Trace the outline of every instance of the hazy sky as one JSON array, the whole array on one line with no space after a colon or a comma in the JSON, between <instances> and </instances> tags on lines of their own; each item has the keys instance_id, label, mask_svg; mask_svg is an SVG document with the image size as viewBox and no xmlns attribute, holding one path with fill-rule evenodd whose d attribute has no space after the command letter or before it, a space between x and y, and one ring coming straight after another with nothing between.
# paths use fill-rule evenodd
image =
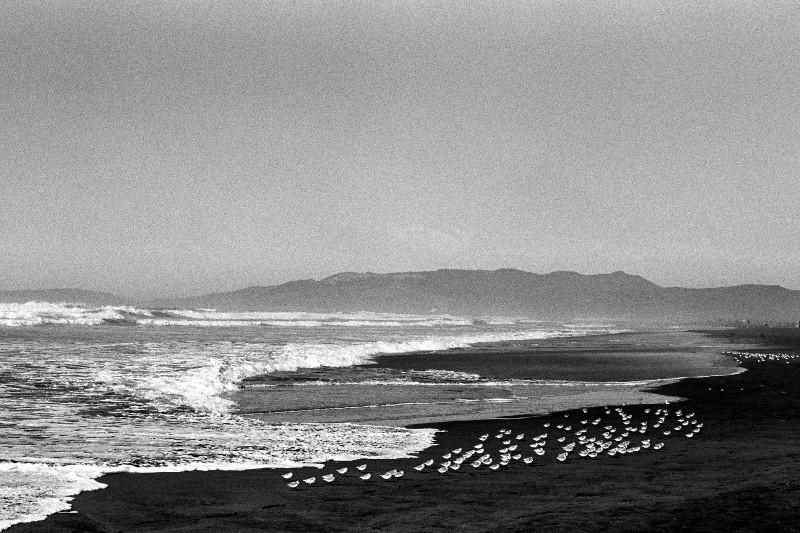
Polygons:
<instances>
[{"instance_id":1,"label":"hazy sky","mask_svg":"<svg viewBox=\"0 0 800 533\"><path fill-rule=\"evenodd\" d=\"M190 294L327 275L344 270L383 272L445 268L518 268L532 271L573 270L589 274L624 269L663 285L716 286L743 283L775 283L800 289L800 2L498 1L365 2L301 1L3 1L0 5L0 288L82 287L138 296Z\"/></svg>"}]
</instances>

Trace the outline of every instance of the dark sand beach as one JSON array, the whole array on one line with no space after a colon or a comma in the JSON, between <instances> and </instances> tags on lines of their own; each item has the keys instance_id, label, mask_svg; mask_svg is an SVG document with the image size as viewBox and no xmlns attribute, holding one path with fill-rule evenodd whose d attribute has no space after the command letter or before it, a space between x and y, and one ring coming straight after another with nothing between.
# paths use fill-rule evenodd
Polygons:
<instances>
[{"instance_id":1,"label":"dark sand beach","mask_svg":"<svg viewBox=\"0 0 800 533\"><path fill-rule=\"evenodd\" d=\"M114 474L100 479L109 488L76 496L71 513L58 513L41 522L20 524L8 530L14 532L88 532L413 531L747 531L800 531L800 359L769 361L742 359L747 372L722 377L686 379L658 387L653 392L687 399L670 405L630 405L622 408L635 424L648 420L647 438L664 443L662 450L647 449L614 457L603 454L594 459L573 457L562 463L553 459L559 448L557 424L586 428L591 436L611 421L621 427L616 410L598 407L530 417L430 424L441 430L434 445L413 459L329 464L322 470L307 468L295 473L293 479L320 475L347 466L351 471L330 484L319 483L291 491L280 476L288 470L217 471L170 474ZM549 431L546 458L525 464L517 459L495 471L466 464L458 471L413 470L414 466L459 448L468 449L479 443L479 435L491 434L483 446L495 455L504 440L495 438L501 429L509 430L508 441L523 433L523 455L532 455L528 444L534 435ZM759 344L751 353L800 353L800 336L796 332L752 329L709 333L730 340L733 352L741 341ZM702 430L687 439L682 430L665 437L660 431L675 423L677 409L702 424ZM375 479L365 482L352 475L354 465L364 462ZM394 469L406 471L404 477L383 482L377 474ZM670 420L657 430L655 410L669 408ZM602 419L597 427L580 421Z\"/></svg>"}]
</instances>

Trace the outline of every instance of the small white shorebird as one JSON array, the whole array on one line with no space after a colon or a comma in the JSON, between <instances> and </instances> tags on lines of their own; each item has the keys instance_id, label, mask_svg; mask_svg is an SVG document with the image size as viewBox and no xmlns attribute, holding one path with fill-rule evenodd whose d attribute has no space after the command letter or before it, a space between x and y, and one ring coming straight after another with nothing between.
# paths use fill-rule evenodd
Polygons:
<instances>
[{"instance_id":1,"label":"small white shorebird","mask_svg":"<svg viewBox=\"0 0 800 533\"><path fill-rule=\"evenodd\" d=\"M290 482L287 484L289 488L291 488L293 489L298 487L300 482L299 480L295 480L297 481Z\"/></svg>"},{"instance_id":2,"label":"small white shorebird","mask_svg":"<svg viewBox=\"0 0 800 533\"><path fill-rule=\"evenodd\" d=\"M343 475L344 474L348 471L348 467L344 467L342 468L337 470L338 473Z\"/></svg>"},{"instance_id":3,"label":"small white shorebird","mask_svg":"<svg viewBox=\"0 0 800 533\"><path fill-rule=\"evenodd\" d=\"M426 466L431 466L433 464L434 460L432 459L429 460L423 463Z\"/></svg>"},{"instance_id":4,"label":"small white shorebird","mask_svg":"<svg viewBox=\"0 0 800 533\"><path fill-rule=\"evenodd\" d=\"M424 463L413 467L416 471L420 471L424 469L426 465Z\"/></svg>"},{"instance_id":5,"label":"small white shorebird","mask_svg":"<svg viewBox=\"0 0 800 533\"><path fill-rule=\"evenodd\" d=\"M369 473L359 476L360 479L365 480L365 481L370 479L372 474L370 473Z\"/></svg>"},{"instance_id":6,"label":"small white shorebird","mask_svg":"<svg viewBox=\"0 0 800 533\"><path fill-rule=\"evenodd\" d=\"M383 474L379 474L381 475L379 476L385 480L391 479L389 478L393 477L393 471L390 471Z\"/></svg>"},{"instance_id":7,"label":"small white shorebird","mask_svg":"<svg viewBox=\"0 0 800 533\"><path fill-rule=\"evenodd\" d=\"M367 465L368 464L363 464L355 467L356 469L360 471L364 471L366 469Z\"/></svg>"},{"instance_id":8,"label":"small white shorebird","mask_svg":"<svg viewBox=\"0 0 800 533\"><path fill-rule=\"evenodd\" d=\"M303 482L307 484L312 484L316 481L316 477L311 477L309 478L303 479Z\"/></svg>"},{"instance_id":9,"label":"small white shorebird","mask_svg":"<svg viewBox=\"0 0 800 533\"><path fill-rule=\"evenodd\" d=\"M322 478L325 481L329 483L333 481L334 481L335 477L333 474L326 474L328 475L323 475Z\"/></svg>"},{"instance_id":10,"label":"small white shorebird","mask_svg":"<svg viewBox=\"0 0 800 533\"><path fill-rule=\"evenodd\" d=\"M293 476L293 472L289 472L289 473L284 474L281 476L285 479L289 479Z\"/></svg>"}]
</instances>

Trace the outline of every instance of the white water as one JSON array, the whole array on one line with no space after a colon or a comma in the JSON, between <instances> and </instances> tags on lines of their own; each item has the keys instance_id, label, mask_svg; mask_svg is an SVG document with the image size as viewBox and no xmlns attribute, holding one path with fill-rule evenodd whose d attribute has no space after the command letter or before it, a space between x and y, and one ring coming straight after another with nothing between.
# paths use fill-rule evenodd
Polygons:
<instances>
[{"instance_id":1,"label":"white water","mask_svg":"<svg viewBox=\"0 0 800 533\"><path fill-rule=\"evenodd\" d=\"M430 446L434 433L428 430L333 424L271 425L233 415L235 406L227 394L236 390L242 379L256 375L312 368L347 367L369 363L374 355L465 347L475 344L602 332L579 324L568 329L520 319L362 313L338 314L302 313L223 313L210 310L157 310L32 302L0 306L0 529L21 521L35 520L69 507L69 499L80 491L102 488L94 479L105 473L123 470L169 470L243 468L320 463L327 460L366 457L401 457ZM427 381L451 381L458 376L435 371L423 376Z\"/></svg>"}]
</instances>

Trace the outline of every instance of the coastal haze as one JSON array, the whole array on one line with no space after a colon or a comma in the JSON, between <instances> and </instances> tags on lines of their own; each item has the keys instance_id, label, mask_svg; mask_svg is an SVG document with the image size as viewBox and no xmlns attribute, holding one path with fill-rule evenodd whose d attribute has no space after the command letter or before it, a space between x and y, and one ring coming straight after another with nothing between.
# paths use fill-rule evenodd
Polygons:
<instances>
[{"instance_id":1,"label":"coastal haze","mask_svg":"<svg viewBox=\"0 0 800 533\"><path fill-rule=\"evenodd\" d=\"M512 315L544 320L582 319L587 320L652 321L665 323L700 322L727 322L741 320L796 320L800 315L800 292L777 286L748 285L708 289L664 288L637 276L619 272L596 275L584 275L574 272L555 272L543 275L516 270L504 269L495 271L440 270L433 272L411 272L390 274L342 273L318 281L305 280L269 287L251 287L237 291L175 301L172 305L234 309L301 310L310 311L358 311L467 314L474 315Z\"/></svg>"},{"instance_id":2,"label":"coastal haze","mask_svg":"<svg viewBox=\"0 0 800 533\"><path fill-rule=\"evenodd\" d=\"M229 292L169 300L135 301L111 294L73 289L30 291L0 291L0 302L46 301L101 306L130 304L145 307L181 309L190 308L216 309L222 311L296 311L334 313L339 312L355 313L359 312L468 315L473 316L518 316L541 320L607 320L629 322L728 324L735 322L765 321L796 322L800 317L800 292L777 286L753 285L697 289L659 286L639 276L618 272L586 276L575 272L555 272L543 275L511 269L501 269L496 271L448 270L383 274L345 272L319 280L299 280L273 286L255 286Z\"/></svg>"},{"instance_id":3,"label":"coastal haze","mask_svg":"<svg viewBox=\"0 0 800 533\"><path fill-rule=\"evenodd\" d=\"M795 531L800 520L800 470L795 443L800 439L800 215L800 3L711 1L355 1L9 0L0 4L0 529L10 533L143 531L454 531Z\"/></svg>"},{"instance_id":4,"label":"coastal haze","mask_svg":"<svg viewBox=\"0 0 800 533\"><path fill-rule=\"evenodd\" d=\"M0 290L82 287L139 299L169 298L328 277L332 273L515 268L527 271L631 272L666 287L715 287L755 283L800 289L798 196L800 8L795 2L555 2L499 1L466 5L456 2L102 2L4 1L0 7L0 227Z\"/></svg>"}]
</instances>

